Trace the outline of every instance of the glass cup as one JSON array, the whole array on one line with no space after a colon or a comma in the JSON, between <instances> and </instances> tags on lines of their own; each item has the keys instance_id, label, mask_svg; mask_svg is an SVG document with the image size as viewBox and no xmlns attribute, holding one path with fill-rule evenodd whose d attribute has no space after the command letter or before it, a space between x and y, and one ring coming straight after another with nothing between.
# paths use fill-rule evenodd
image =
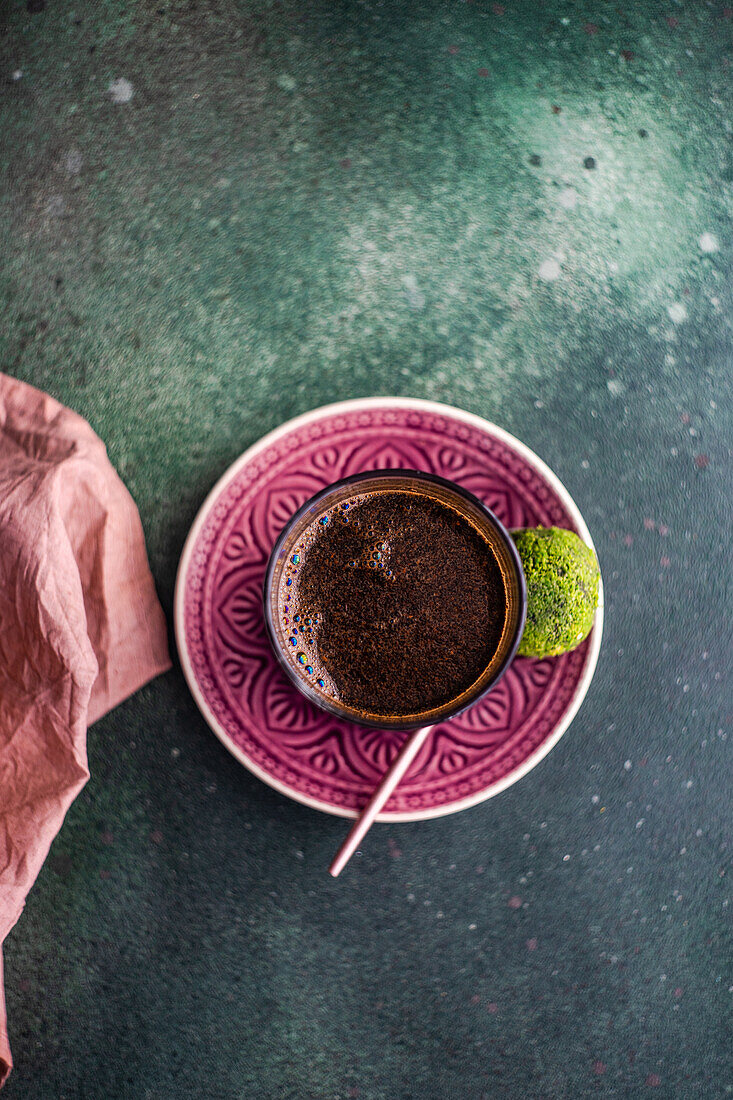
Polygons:
<instances>
[{"instance_id":1,"label":"glass cup","mask_svg":"<svg viewBox=\"0 0 733 1100\"><path fill-rule=\"evenodd\" d=\"M264 614L268 636L278 662L297 689L319 708L358 725L407 730L430 726L453 717L483 698L498 681L512 660L523 632L527 605L526 584L519 556L509 533L495 515L469 491L441 477L416 471L399 469L366 472L336 482L313 496L291 517L274 545L267 567L264 584ZM505 597L505 616L502 634L489 662L474 682L457 696L442 705L413 714L368 714L344 704L321 690L315 682L301 674L296 656L288 642L290 631L283 624L284 612L281 581L283 572L305 530L326 512L356 496L387 488L427 496L450 507L475 527L493 552L502 574Z\"/></svg>"}]
</instances>

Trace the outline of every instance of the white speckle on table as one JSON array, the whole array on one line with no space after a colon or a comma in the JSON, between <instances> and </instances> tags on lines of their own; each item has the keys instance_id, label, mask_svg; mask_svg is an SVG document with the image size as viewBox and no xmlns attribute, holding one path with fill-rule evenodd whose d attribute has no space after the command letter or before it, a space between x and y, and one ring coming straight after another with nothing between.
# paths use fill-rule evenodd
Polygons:
<instances>
[{"instance_id":1,"label":"white speckle on table","mask_svg":"<svg viewBox=\"0 0 733 1100\"><path fill-rule=\"evenodd\" d=\"M57 194L51 196L46 203L45 212L49 217L59 218L63 216L66 210L66 201L62 195Z\"/></svg>"},{"instance_id":2,"label":"white speckle on table","mask_svg":"<svg viewBox=\"0 0 733 1100\"><path fill-rule=\"evenodd\" d=\"M475 923L474 925L473 923L468 926L470 932L471 931L475 931L477 927Z\"/></svg>"},{"instance_id":3,"label":"white speckle on table","mask_svg":"<svg viewBox=\"0 0 733 1100\"><path fill-rule=\"evenodd\" d=\"M578 195L577 191L571 187L566 187L559 192L558 201L563 208L569 210L574 209L577 203Z\"/></svg>"},{"instance_id":4,"label":"white speckle on table","mask_svg":"<svg viewBox=\"0 0 733 1100\"><path fill-rule=\"evenodd\" d=\"M123 77L119 77L112 81L108 87L108 91L114 104L121 105L130 102L134 94L133 86L130 81Z\"/></svg>"},{"instance_id":5,"label":"white speckle on table","mask_svg":"<svg viewBox=\"0 0 733 1100\"><path fill-rule=\"evenodd\" d=\"M180 749L176 747L175 747L171 749L171 757L174 759L178 759L180 755Z\"/></svg>"},{"instance_id":6,"label":"white speckle on table","mask_svg":"<svg viewBox=\"0 0 733 1100\"><path fill-rule=\"evenodd\" d=\"M425 296L418 286L415 275L406 275L401 280L406 301L410 308L417 310L424 308L425 304Z\"/></svg>"},{"instance_id":7,"label":"white speckle on table","mask_svg":"<svg viewBox=\"0 0 733 1100\"><path fill-rule=\"evenodd\" d=\"M624 385L620 380L613 378L615 379L608 379L606 384L609 392L614 396L618 396L622 395L625 389Z\"/></svg>"},{"instance_id":8,"label":"white speckle on table","mask_svg":"<svg viewBox=\"0 0 733 1100\"><path fill-rule=\"evenodd\" d=\"M687 320L688 315L685 306L681 303L674 303L666 308L668 315L674 324L680 324Z\"/></svg>"},{"instance_id":9,"label":"white speckle on table","mask_svg":"<svg viewBox=\"0 0 733 1100\"><path fill-rule=\"evenodd\" d=\"M561 267L557 260L553 259L548 259L542 262L538 270L538 274L541 280L549 282L557 280L561 274Z\"/></svg>"},{"instance_id":10,"label":"white speckle on table","mask_svg":"<svg viewBox=\"0 0 733 1100\"><path fill-rule=\"evenodd\" d=\"M595 805L599 803L600 799L599 795L595 794L591 797L591 803Z\"/></svg>"},{"instance_id":11,"label":"white speckle on table","mask_svg":"<svg viewBox=\"0 0 733 1100\"><path fill-rule=\"evenodd\" d=\"M632 763L630 759L627 759L624 763L623 767L625 771L630 771L632 767Z\"/></svg>"},{"instance_id":12,"label":"white speckle on table","mask_svg":"<svg viewBox=\"0 0 733 1100\"><path fill-rule=\"evenodd\" d=\"M12 77L13 81L19 81L24 76L23 70L19 69L13 70Z\"/></svg>"},{"instance_id":13,"label":"white speckle on table","mask_svg":"<svg viewBox=\"0 0 733 1100\"><path fill-rule=\"evenodd\" d=\"M700 237L698 242L700 249L703 253L713 253L719 251L719 244L718 240L714 234L705 231Z\"/></svg>"},{"instance_id":14,"label":"white speckle on table","mask_svg":"<svg viewBox=\"0 0 733 1100\"><path fill-rule=\"evenodd\" d=\"M83 158L81 152L76 149L71 149L63 156L63 168L68 175L79 175L83 164Z\"/></svg>"},{"instance_id":15,"label":"white speckle on table","mask_svg":"<svg viewBox=\"0 0 733 1100\"><path fill-rule=\"evenodd\" d=\"M582 461L581 459L581 467L584 469L589 469L590 465L589 461L587 459L583 459Z\"/></svg>"},{"instance_id":16,"label":"white speckle on table","mask_svg":"<svg viewBox=\"0 0 733 1100\"><path fill-rule=\"evenodd\" d=\"M645 820L646 819L642 818L637 821L636 826L637 830L641 829L644 824Z\"/></svg>"},{"instance_id":17,"label":"white speckle on table","mask_svg":"<svg viewBox=\"0 0 733 1100\"><path fill-rule=\"evenodd\" d=\"M276 84L283 90L289 92L294 91L297 85L296 81L290 74L280 74L276 79Z\"/></svg>"}]
</instances>

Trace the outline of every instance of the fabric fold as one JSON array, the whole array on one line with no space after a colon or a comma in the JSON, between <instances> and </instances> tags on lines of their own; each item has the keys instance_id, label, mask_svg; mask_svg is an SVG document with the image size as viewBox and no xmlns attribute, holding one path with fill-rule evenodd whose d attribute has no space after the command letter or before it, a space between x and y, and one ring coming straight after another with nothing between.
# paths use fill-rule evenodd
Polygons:
<instances>
[{"instance_id":1,"label":"fabric fold","mask_svg":"<svg viewBox=\"0 0 733 1100\"><path fill-rule=\"evenodd\" d=\"M109 461L104 444L82 417L33 387L0 373L0 946L20 915L27 895L72 802L89 777L86 750L86 727L170 666L166 624L148 564L141 522L134 501ZM6 1022L0 950L0 1085L12 1066Z\"/></svg>"}]
</instances>

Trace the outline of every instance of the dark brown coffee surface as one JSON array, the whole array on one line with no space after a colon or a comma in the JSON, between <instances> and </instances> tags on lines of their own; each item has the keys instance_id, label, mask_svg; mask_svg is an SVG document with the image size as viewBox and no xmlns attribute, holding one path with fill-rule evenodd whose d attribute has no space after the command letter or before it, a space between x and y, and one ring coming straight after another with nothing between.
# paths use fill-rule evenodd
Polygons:
<instances>
[{"instance_id":1,"label":"dark brown coffee surface","mask_svg":"<svg viewBox=\"0 0 733 1100\"><path fill-rule=\"evenodd\" d=\"M454 700L480 676L496 651L505 621L506 597L501 572L490 546L473 526L453 509L426 495L398 490L381 491L355 498L315 522L301 540L288 594L287 620L305 677L316 678L322 690L365 714L398 716L423 712Z\"/></svg>"}]
</instances>

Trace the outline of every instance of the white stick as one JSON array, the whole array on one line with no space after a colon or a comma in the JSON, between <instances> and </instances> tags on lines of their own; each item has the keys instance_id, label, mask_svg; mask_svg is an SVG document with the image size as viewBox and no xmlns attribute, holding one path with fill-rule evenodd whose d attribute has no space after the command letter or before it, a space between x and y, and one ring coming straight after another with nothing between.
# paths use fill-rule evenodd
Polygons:
<instances>
[{"instance_id":1,"label":"white stick","mask_svg":"<svg viewBox=\"0 0 733 1100\"><path fill-rule=\"evenodd\" d=\"M408 769L433 727L427 726L413 731L406 740L402 748L367 804L355 822L336 855L329 869L331 876L337 877L356 850L382 808Z\"/></svg>"}]
</instances>

